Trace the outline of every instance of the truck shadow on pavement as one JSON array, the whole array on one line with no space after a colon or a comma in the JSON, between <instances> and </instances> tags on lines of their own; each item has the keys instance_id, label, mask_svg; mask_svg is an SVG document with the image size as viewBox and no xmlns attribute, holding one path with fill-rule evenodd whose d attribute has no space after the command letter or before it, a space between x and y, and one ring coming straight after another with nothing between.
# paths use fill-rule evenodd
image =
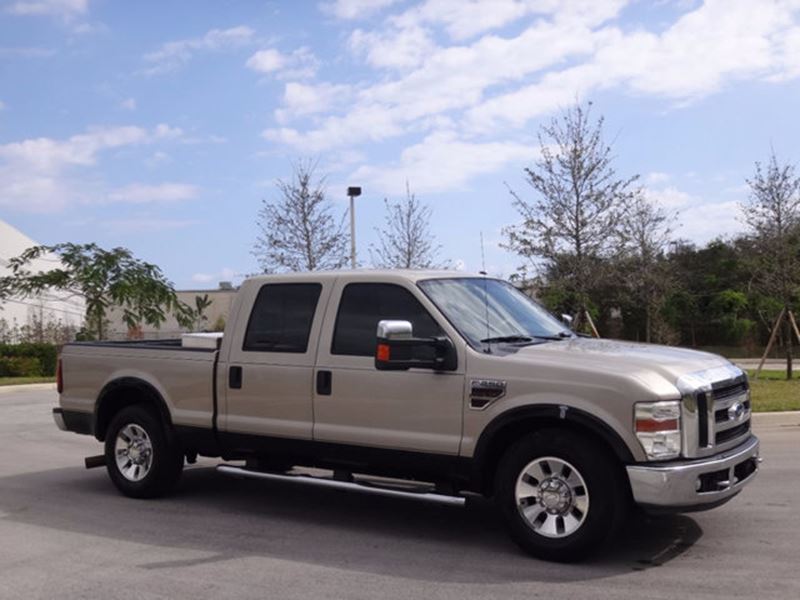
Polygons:
<instances>
[{"instance_id":1,"label":"truck shadow on pavement","mask_svg":"<svg viewBox=\"0 0 800 600\"><path fill-rule=\"evenodd\" d=\"M619 538L595 557L581 564L556 565L527 557L507 538L501 521L487 501L477 501L464 508L319 488L291 483L246 480L222 476L209 467L188 468L176 492L167 498L145 501L120 497L101 469L88 472L78 467L0 477L0 519L113 540L175 549L178 556L184 551L188 557L164 562L139 562L138 569L177 568L261 556L351 571L428 581L476 583L592 580L660 566L685 553L703 534L695 520L682 515L654 518L638 515L632 518Z\"/></svg>"}]
</instances>

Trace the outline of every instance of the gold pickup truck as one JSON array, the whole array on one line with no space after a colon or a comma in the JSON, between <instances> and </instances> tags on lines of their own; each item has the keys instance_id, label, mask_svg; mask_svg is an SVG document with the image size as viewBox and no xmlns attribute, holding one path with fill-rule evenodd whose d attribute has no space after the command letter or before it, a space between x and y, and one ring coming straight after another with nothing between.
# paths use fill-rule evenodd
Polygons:
<instances>
[{"instance_id":1,"label":"gold pickup truck","mask_svg":"<svg viewBox=\"0 0 800 600\"><path fill-rule=\"evenodd\" d=\"M65 345L58 365L59 406L52 411L60 429L94 436L105 448L94 464L105 464L112 481L122 493L137 498L163 495L177 483L185 462L194 462L198 455L245 462L243 466L224 464L218 470L243 476L310 481L371 492L457 501L476 494L494 498L514 540L531 554L551 560L578 560L609 538L634 503L653 511L695 511L718 506L737 494L757 474L759 444L750 427L750 393L746 374L723 358L691 350L581 337L505 281L450 271L351 271L259 276L243 282L223 335L157 341L77 343ZM297 466L331 470L331 477L312 477Z\"/></svg>"}]
</instances>

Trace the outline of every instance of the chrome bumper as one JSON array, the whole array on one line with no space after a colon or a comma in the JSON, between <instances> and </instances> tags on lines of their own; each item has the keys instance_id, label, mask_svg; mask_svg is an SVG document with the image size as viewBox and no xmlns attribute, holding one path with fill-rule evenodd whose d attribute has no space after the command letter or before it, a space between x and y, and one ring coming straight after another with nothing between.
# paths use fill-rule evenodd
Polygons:
<instances>
[{"instance_id":1,"label":"chrome bumper","mask_svg":"<svg viewBox=\"0 0 800 600\"><path fill-rule=\"evenodd\" d=\"M52 412L55 423L60 430L64 431L68 431L64 418L63 413L61 408L54 408Z\"/></svg>"},{"instance_id":2,"label":"chrome bumper","mask_svg":"<svg viewBox=\"0 0 800 600\"><path fill-rule=\"evenodd\" d=\"M755 436L751 436L742 444L730 450L704 459L658 465L628 465L627 469L634 501L642 506L657 509L680 511L702 510L722 504L737 494L757 473L759 460L759 441Z\"/></svg>"}]
</instances>

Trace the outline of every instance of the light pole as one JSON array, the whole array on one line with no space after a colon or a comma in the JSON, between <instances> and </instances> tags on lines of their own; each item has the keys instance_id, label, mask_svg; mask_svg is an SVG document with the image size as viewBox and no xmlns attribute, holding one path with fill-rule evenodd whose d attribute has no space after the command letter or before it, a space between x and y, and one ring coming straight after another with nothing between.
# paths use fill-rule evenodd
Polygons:
<instances>
[{"instance_id":1,"label":"light pole","mask_svg":"<svg viewBox=\"0 0 800 600\"><path fill-rule=\"evenodd\" d=\"M351 252L351 268L356 270L356 252L355 229L354 198L361 195L361 187L348 187L347 192L350 202L350 230Z\"/></svg>"}]
</instances>

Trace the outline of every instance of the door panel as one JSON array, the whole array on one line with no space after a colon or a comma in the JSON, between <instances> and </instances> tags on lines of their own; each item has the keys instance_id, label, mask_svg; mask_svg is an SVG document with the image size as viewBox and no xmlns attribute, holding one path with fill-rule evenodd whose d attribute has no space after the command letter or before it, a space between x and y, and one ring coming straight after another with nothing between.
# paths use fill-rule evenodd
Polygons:
<instances>
[{"instance_id":1,"label":"door panel","mask_svg":"<svg viewBox=\"0 0 800 600\"><path fill-rule=\"evenodd\" d=\"M235 328L226 366L221 378L225 383L224 405L220 408L219 425L220 431L311 440L313 425L313 387L314 363L321 322L334 278L324 277L317 281L298 281L292 278L271 280L268 284L257 283L243 290L242 307L254 307L250 315L239 315L238 320L242 325ZM239 377L233 377L235 387L231 387L231 369L240 369Z\"/></svg>"},{"instance_id":2,"label":"door panel","mask_svg":"<svg viewBox=\"0 0 800 600\"><path fill-rule=\"evenodd\" d=\"M327 441L422 452L458 454L461 439L464 390L463 343L435 314L435 310L419 292L404 280L398 280L397 285L338 282L334 287L325 320L317 360L317 369L331 372L329 394L314 393L314 440ZM453 340L460 358L459 370L439 373L423 369L413 369L406 371L379 371L375 369L373 356L377 323L382 318L406 318L415 322L415 334L432 335L437 333L447 335ZM345 293L347 286L363 286L358 291L359 301L347 315L347 307L354 294L353 289ZM388 287L399 291L402 297L386 296ZM343 316L338 319L343 292L346 297L341 309Z\"/></svg>"}]
</instances>

